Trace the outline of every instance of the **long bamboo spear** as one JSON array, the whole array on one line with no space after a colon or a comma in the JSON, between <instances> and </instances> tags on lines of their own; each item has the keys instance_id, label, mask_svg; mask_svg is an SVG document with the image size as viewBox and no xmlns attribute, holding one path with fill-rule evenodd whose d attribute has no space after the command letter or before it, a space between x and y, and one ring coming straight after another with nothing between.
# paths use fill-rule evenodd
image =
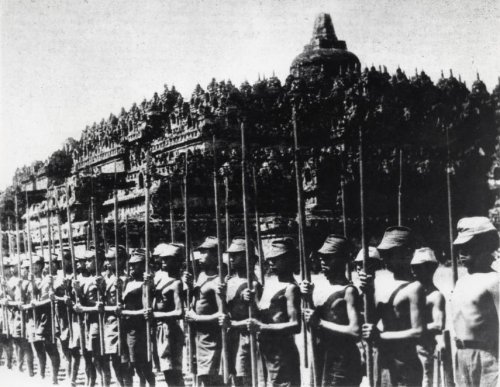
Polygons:
<instances>
[{"instance_id":1,"label":"long bamboo spear","mask_svg":"<svg viewBox=\"0 0 500 387\"><path fill-rule=\"evenodd\" d=\"M100 274L99 272L98 251L98 239L96 221L95 216L95 199L93 190L92 181L93 177L91 175L91 188L90 209L92 236L95 252L94 260L95 262L95 275L97 278ZM105 352L104 333L104 317L102 312L98 313L99 336L100 350L103 356ZM99 288L97 291L97 298L98 302L102 302L101 292Z\"/></svg>"},{"instance_id":2,"label":"long bamboo spear","mask_svg":"<svg viewBox=\"0 0 500 387\"><path fill-rule=\"evenodd\" d=\"M344 171L343 162L341 165L341 173L340 182L341 196L342 214L343 230L343 234L345 238L348 238L347 231L347 221L346 212L345 189L345 182ZM351 267L349 262L347 262L346 265L346 274L349 281L352 281L352 276Z\"/></svg>"},{"instance_id":3,"label":"long bamboo spear","mask_svg":"<svg viewBox=\"0 0 500 387\"><path fill-rule=\"evenodd\" d=\"M26 215L27 237L28 241L27 245L28 249L28 254L30 266L30 272L31 294L31 298L34 299L35 293L35 280L33 272L33 262L31 244L31 230L30 221L29 206L28 195L27 190L25 190L26 210ZM33 320L36 321L37 319L36 312L36 308L32 309L33 316Z\"/></svg>"},{"instance_id":4,"label":"long bamboo spear","mask_svg":"<svg viewBox=\"0 0 500 387\"><path fill-rule=\"evenodd\" d=\"M305 238L304 234L305 230L305 214L302 187L302 181L299 164L299 147L298 134L297 111L295 104L294 103L292 113L294 146L294 162L297 202L299 238L299 248L301 275L302 280L310 281L311 278L307 261L305 245ZM315 348L315 335L313 330L307 329L307 325L304 318L302 319L303 325L304 349L305 347L304 356L305 367L308 366L308 346L307 334L309 331L311 344L311 354L312 370L314 378L316 378L317 374ZM312 307L312 299L303 299L304 306L309 308Z\"/></svg>"},{"instance_id":5,"label":"long bamboo spear","mask_svg":"<svg viewBox=\"0 0 500 387\"><path fill-rule=\"evenodd\" d=\"M360 207L361 229L363 256L363 270L368 273L368 262L369 256L365 220L365 211L364 176L363 144L363 137L362 128L360 125L359 130L359 164L360 186ZM367 341L366 344L366 373L370 387L374 385L373 364L373 355L371 342ZM372 320L371 312L372 308L372 302L370 291L363 294L365 321L369 324Z\"/></svg>"},{"instance_id":6,"label":"long bamboo spear","mask_svg":"<svg viewBox=\"0 0 500 387\"><path fill-rule=\"evenodd\" d=\"M11 257L12 259L13 253L13 249L11 235L11 230L12 226L11 221L11 219L8 215L7 220L7 233L8 241L9 257Z\"/></svg>"},{"instance_id":7,"label":"long bamboo spear","mask_svg":"<svg viewBox=\"0 0 500 387\"><path fill-rule=\"evenodd\" d=\"M150 242L149 238L150 216L150 186L151 182L150 171L150 155L148 151L146 158L146 173L145 196L145 271L147 279L144 290L145 294L144 301L145 303L144 308L151 308L150 289L150 283L149 279L150 271ZM147 334L146 338L147 348L147 361L150 362L152 358L151 328L151 323L150 319L146 319L146 328Z\"/></svg>"},{"instance_id":8,"label":"long bamboo spear","mask_svg":"<svg viewBox=\"0 0 500 387\"><path fill-rule=\"evenodd\" d=\"M126 215L125 218L125 247L127 255L126 271L127 277L129 274L129 261L128 256L130 247L129 242L129 236L128 219L128 215Z\"/></svg>"},{"instance_id":9,"label":"long bamboo spear","mask_svg":"<svg viewBox=\"0 0 500 387\"><path fill-rule=\"evenodd\" d=\"M3 296L6 300L7 295L7 291L5 281L6 281L5 276L3 257L3 232L0 228L0 267L1 283ZM7 317L7 310L5 305L2 305L2 317L3 321L2 328L2 333L8 337L10 336L9 331L9 321Z\"/></svg>"},{"instance_id":10,"label":"long bamboo spear","mask_svg":"<svg viewBox=\"0 0 500 387\"><path fill-rule=\"evenodd\" d=\"M250 258L253 253L250 249L250 235L249 218L247 204L247 189L246 166L246 155L245 132L245 120L243 119L240 124L241 128L241 158L242 180L242 194L244 218L244 225L246 252L246 261L247 287L251 292L253 289L253 283L250 270L251 269ZM255 333L251 331L250 338L251 366L252 374L252 387L256 387L258 383L257 375L256 340ZM253 315L252 305L248 305L248 318L251 319Z\"/></svg>"},{"instance_id":11,"label":"long bamboo spear","mask_svg":"<svg viewBox=\"0 0 500 387\"><path fill-rule=\"evenodd\" d=\"M221 223L219 207L218 180L217 182L217 158L216 139L214 134L212 138L213 154L213 175L214 197L215 215L216 223L217 245L218 267L218 274L220 283L223 284L224 282L222 250L221 242L222 238ZM227 332L225 327L221 327L221 332L223 360L223 373L224 383L227 384L229 380L229 356L227 338ZM220 312L226 314L226 300L221 296L221 307Z\"/></svg>"},{"instance_id":12,"label":"long bamboo spear","mask_svg":"<svg viewBox=\"0 0 500 387\"><path fill-rule=\"evenodd\" d=\"M119 248L118 250L119 242L118 229L119 225L118 208L118 193L116 179L116 163L115 161L114 170L114 185L113 189L114 207L114 233L115 255L115 271L116 281L119 282L120 275L118 262L118 258ZM121 337L121 320L120 316L117 316L118 340L117 344L118 346L118 354L122 353L121 346L122 348ZM115 291L116 302L116 306L118 306L120 301L119 300L120 290L118 286L116 286Z\"/></svg>"},{"instance_id":13,"label":"long bamboo spear","mask_svg":"<svg viewBox=\"0 0 500 387\"><path fill-rule=\"evenodd\" d=\"M101 230L101 236L103 241L103 245L105 253L109 252L108 251L108 244L106 240L105 228L105 224L103 215L102 214L100 218Z\"/></svg>"},{"instance_id":14,"label":"long bamboo spear","mask_svg":"<svg viewBox=\"0 0 500 387\"><path fill-rule=\"evenodd\" d=\"M56 209L56 213L58 233L60 252L62 263L63 264L62 271L63 278L65 277L64 260L64 253L63 240L61 222L61 215L59 205ZM73 328L71 322L72 318L72 311L70 306L66 304L66 313L68 321L68 327L70 338L73 338ZM65 295L69 297L70 293L68 287L65 287ZM70 202L67 202L68 207Z\"/></svg>"},{"instance_id":15,"label":"long bamboo spear","mask_svg":"<svg viewBox=\"0 0 500 387\"><path fill-rule=\"evenodd\" d=\"M226 243L226 249L228 249L230 245L231 238L230 233L230 223L229 202L229 180L228 176L224 176L225 199L225 221ZM228 264L228 271L230 270Z\"/></svg>"},{"instance_id":16,"label":"long bamboo spear","mask_svg":"<svg viewBox=\"0 0 500 387\"><path fill-rule=\"evenodd\" d=\"M50 201L47 196L47 219L48 241L48 248L49 270L49 275L51 278L50 283L50 287L53 292L52 261L52 239L51 220L50 205ZM54 301L51 301L50 305L51 309L51 316L52 334L51 336L52 344L55 344L56 340L55 333L56 324L55 323L55 308Z\"/></svg>"},{"instance_id":17,"label":"long bamboo spear","mask_svg":"<svg viewBox=\"0 0 500 387\"><path fill-rule=\"evenodd\" d=\"M173 193L172 186L172 181L169 181L168 185L169 189L169 208L170 228L170 234L171 243L175 243L175 235L174 214L173 200L172 193Z\"/></svg>"},{"instance_id":18,"label":"long bamboo spear","mask_svg":"<svg viewBox=\"0 0 500 387\"><path fill-rule=\"evenodd\" d=\"M16 186L16 190L14 194L15 204L15 221L16 241L16 245L18 264L18 275L21 280L21 266L20 245L20 241L19 218L18 200L17 195L17 184ZM25 314L21 309L20 313L21 317L21 337L26 338ZM21 299L23 298L22 289L19 289Z\"/></svg>"},{"instance_id":19,"label":"long bamboo spear","mask_svg":"<svg viewBox=\"0 0 500 387\"><path fill-rule=\"evenodd\" d=\"M402 226L402 196L403 174L403 151L401 147L399 150L399 173L398 194L398 226Z\"/></svg>"},{"instance_id":20,"label":"long bamboo spear","mask_svg":"<svg viewBox=\"0 0 500 387\"><path fill-rule=\"evenodd\" d=\"M453 245L453 228L452 205L451 180L451 158L450 154L449 133L449 129L447 124L446 127L446 135L447 157L446 175L447 193L448 222L449 234L449 249L452 266L453 279L454 285L458 279L458 271L457 258L455 257Z\"/></svg>"},{"instance_id":21,"label":"long bamboo spear","mask_svg":"<svg viewBox=\"0 0 500 387\"><path fill-rule=\"evenodd\" d=\"M185 228L185 263L187 272L193 275L193 280L196 281L196 276L193 269L195 264L191 262L190 238L188 196L188 154L186 151L184 162L183 185L184 218ZM197 374L195 358L196 349L195 344L194 330L191 323L187 323L187 328L188 332L187 339L187 354L189 361L189 370L193 378L193 384L197 386ZM186 287L186 297L187 309L190 309L191 295L191 291L189 286Z\"/></svg>"},{"instance_id":22,"label":"long bamboo spear","mask_svg":"<svg viewBox=\"0 0 500 387\"><path fill-rule=\"evenodd\" d=\"M68 234L68 241L70 249L71 256L71 260L73 276L73 280L77 281L77 277L76 260L75 251L73 241L72 226L71 211L70 206L67 200L67 212ZM82 350L86 348L86 340L84 323L82 314L77 314L78 323L80 332L80 338L81 346ZM65 190L66 196L69 200L69 186L67 180L65 183ZM75 301L81 302L79 293L75 291Z\"/></svg>"},{"instance_id":23,"label":"long bamboo spear","mask_svg":"<svg viewBox=\"0 0 500 387\"><path fill-rule=\"evenodd\" d=\"M255 168L253 165L252 170L253 184L254 202L254 206L256 227L256 231L257 245L259 256L259 262L260 280L263 287L265 280L264 271L264 253L262 245L261 231L260 226L260 216L258 206L258 191L257 180Z\"/></svg>"}]
</instances>

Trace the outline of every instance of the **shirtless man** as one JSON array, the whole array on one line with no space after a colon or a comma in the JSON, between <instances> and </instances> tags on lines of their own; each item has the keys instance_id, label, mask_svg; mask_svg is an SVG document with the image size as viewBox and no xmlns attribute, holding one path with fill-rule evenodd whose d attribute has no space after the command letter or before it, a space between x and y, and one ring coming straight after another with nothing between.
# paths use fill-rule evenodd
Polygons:
<instances>
[{"instance_id":1,"label":"shirtless man","mask_svg":"<svg viewBox=\"0 0 500 387\"><path fill-rule=\"evenodd\" d=\"M470 386L496 386L498 382L498 373L499 305L499 274L491 269L491 265L494 260L493 253L499 246L499 237L496 229L487 218L483 217L462 218L458 223L458 235L454 243L458 250L459 258L469 274L462 276L457 282L452 297L452 315L457 347L456 360L456 380L459 385Z\"/></svg>"},{"instance_id":2,"label":"shirtless man","mask_svg":"<svg viewBox=\"0 0 500 387\"><path fill-rule=\"evenodd\" d=\"M0 359L5 350L6 360L5 364L8 369L12 369L13 346L12 339L10 334L9 325L9 315L10 313L7 307L9 296L7 287L7 283L11 275L11 271L10 269L11 265L10 261L7 257L3 257L3 263L4 277L1 278L0 295L0 300L2 316L2 324L0 334Z\"/></svg>"},{"instance_id":3,"label":"shirtless man","mask_svg":"<svg viewBox=\"0 0 500 387\"><path fill-rule=\"evenodd\" d=\"M388 227L381 242L377 248L389 271L393 274L393 278L388 278L383 282L378 283L374 290L375 308L375 314L373 323L365 323L362 328L363 338L367 340L372 340L377 347L378 365L377 385L388 386L414 386L421 385L423 376L422 367L416 351L416 345L427 329L424 322L425 304L425 292L421 283L413 280L411 272L410 263L413 253L411 230L405 227ZM367 277L363 272L360 276L363 288L365 286ZM376 324L382 322L382 326Z\"/></svg>"},{"instance_id":4,"label":"shirtless man","mask_svg":"<svg viewBox=\"0 0 500 387\"><path fill-rule=\"evenodd\" d=\"M358 291L346 277L345 268L348 262L350 246L344 236L329 235L318 252L320 257L321 270L328 282L317 282L316 286L307 281L301 282L301 292L313 299L313 309L305 309L304 314L307 322L317 333L317 368L319 375L317 375L316 384L322 386L360 386L363 372L360 353L357 344L361 331L360 301Z\"/></svg>"},{"instance_id":5,"label":"shirtless man","mask_svg":"<svg viewBox=\"0 0 500 387\"><path fill-rule=\"evenodd\" d=\"M259 333L258 339L260 351L262 355L265 369L266 386L284 385L293 386L301 386L299 353L295 341L294 335L300 333L300 316L301 312L300 301L300 290L292 275L299 257L292 238L278 238L273 240L265 253L266 260L269 265L270 274L264 285L262 296L257 305L257 318L248 320L247 326L249 331Z\"/></svg>"},{"instance_id":6,"label":"shirtless man","mask_svg":"<svg viewBox=\"0 0 500 387\"><path fill-rule=\"evenodd\" d=\"M116 376L119 386L130 386L132 383L132 371L129 366L127 356L127 351L123 350L124 342L119 335L119 321L116 313L120 306L124 280L123 273L127 256L124 247L118 246L118 271L116 267L116 258L117 250L113 245L105 255L105 262L104 266L105 270L104 277L105 286L104 297L105 308L104 323L105 345L105 356L104 363L110 360ZM109 367L105 366L104 371L109 373ZM106 378L110 379L111 375L107 373Z\"/></svg>"},{"instance_id":7,"label":"shirtless man","mask_svg":"<svg viewBox=\"0 0 500 387\"><path fill-rule=\"evenodd\" d=\"M45 373L47 356L48 354L52 365L52 379L53 384L59 384L57 379L60 363L60 357L55 340L52 343L52 312L50 295L52 278L49 274L43 275L45 264L44 257L33 256L33 271L35 287L33 291L29 289L29 293L35 295L30 304L24 307L25 310L30 310L30 325L33 330L30 339L36 352L39 364L39 372L42 379L45 379ZM48 264L48 256L47 258L47 266ZM33 319L34 315L37 318Z\"/></svg>"},{"instance_id":8,"label":"shirtless man","mask_svg":"<svg viewBox=\"0 0 500 387\"><path fill-rule=\"evenodd\" d=\"M145 386L147 382L150 387L156 386L155 376L152 370L152 362L148 361L147 335L151 333L147 331L146 319L152 319L152 308L144 308L143 300L145 285L145 281L152 281L151 277L145 276L145 251L142 249L138 249L133 252L129 262L130 277L124 288L123 295L123 308L122 312L123 318L123 327L126 337L126 342L130 359L131 366L133 366L139 378L141 387Z\"/></svg>"},{"instance_id":9,"label":"shirtless man","mask_svg":"<svg viewBox=\"0 0 500 387\"><path fill-rule=\"evenodd\" d=\"M245 290L248 290L247 283L246 252L246 243L244 238L234 238L231 243L227 251L229 258L229 263L232 275L228 279L225 292L226 296L227 312L230 319L230 328L228 332L229 372L233 376L234 386L250 386L252 383L251 357L250 348L250 338L247 329L248 309L249 303L245 299ZM257 258L254 253L250 259L251 266L249 269L252 274L253 282L252 287L259 300L262 293L262 287L254 273ZM253 243L251 243L250 251L254 252L255 250Z\"/></svg>"},{"instance_id":10,"label":"shirtless man","mask_svg":"<svg viewBox=\"0 0 500 387\"><path fill-rule=\"evenodd\" d=\"M182 371L182 355L184 340L184 334L178 320L184 317L184 311L182 299L183 295L183 286L180 277L180 271L183 261L184 253L183 246L178 244L168 244L162 243L155 248L154 255L160 259L160 270L155 273L154 286L153 315L155 319L156 331L156 348L160 369L163 373L168 386L184 386L184 381Z\"/></svg>"},{"instance_id":11,"label":"shirtless man","mask_svg":"<svg viewBox=\"0 0 500 387\"><path fill-rule=\"evenodd\" d=\"M218 243L216 237L207 237L203 243L197 248L198 254L197 258L200 266L200 271L197 279L194 285L192 309L186 312L185 316L188 323L194 324L193 326L196 331L196 343L197 365L198 382L200 386L223 386L223 378L220 373L221 357L221 330L219 326L219 319L222 315L219 311L221 308L221 299L218 295L219 289L217 248Z\"/></svg>"},{"instance_id":12,"label":"shirtless man","mask_svg":"<svg viewBox=\"0 0 500 387\"><path fill-rule=\"evenodd\" d=\"M97 293L101 291L104 281L101 276L96 277L95 260L95 250L87 250L84 255L84 268L82 268L82 279L81 284L79 281L75 283L75 290L79 291L81 303L75 304L74 311L79 314L86 313L85 334L86 348L83 349L83 354L88 386L93 387L96 381L96 371L100 374L101 384L106 386L109 382L105 369L104 374L102 367L104 363L101 354L99 340L99 334L98 313L103 311L104 307L102 302L98 302L98 297Z\"/></svg>"},{"instance_id":13,"label":"shirtless man","mask_svg":"<svg viewBox=\"0 0 500 387\"><path fill-rule=\"evenodd\" d=\"M433 279L434 274L438 266L438 262L432 249L425 247L416 250L411 263L411 268L415 279L423 285L426 296L426 307L424 317L424 322L428 330L417 346L417 351L423 367L423 378L422 387L430 387L433 385L434 365L436 346L439 340L439 347L443 349L443 339L442 335L445 325L445 301L444 297L434 284Z\"/></svg>"},{"instance_id":14,"label":"shirtless man","mask_svg":"<svg viewBox=\"0 0 500 387\"><path fill-rule=\"evenodd\" d=\"M26 330L25 332L26 322L25 313L22 307L28 301L29 271L29 262L24 262L21 269L21 273L18 273L18 266L16 262L12 262L15 263L11 267L11 276L7 284L7 288L10 293L9 298L8 305L12 307L10 310L11 314L10 319L10 332L12 336L15 347L18 370L22 371L25 358L26 360L28 371L30 377L34 376L33 365L33 352L32 347L26 337ZM18 255L17 259L21 259ZM23 330L25 334L23 337ZM25 325L23 328L23 322Z\"/></svg>"}]
</instances>

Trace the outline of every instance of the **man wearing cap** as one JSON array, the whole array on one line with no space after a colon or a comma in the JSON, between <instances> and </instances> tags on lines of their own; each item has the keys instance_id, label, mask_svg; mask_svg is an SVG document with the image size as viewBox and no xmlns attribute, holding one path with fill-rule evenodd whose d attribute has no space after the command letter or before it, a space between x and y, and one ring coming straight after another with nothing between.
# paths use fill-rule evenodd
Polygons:
<instances>
[{"instance_id":1,"label":"man wearing cap","mask_svg":"<svg viewBox=\"0 0 500 387\"><path fill-rule=\"evenodd\" d=\"M223 385L223 380L220 374L221 356L221 331L219 325L219 320L222 300L218 295L219 288L217 247L218 243L217 238L213 237L207 237L203 243L197 248L200 272L194 286L192 305L192 309L187 311L185 315L187 322L193 324L196 331L196 345L198 381L200 385L207 386L219 386Z\"/></svg>"},{"instance_id":2,"label":"man wearing cap","mask_svg":"<svg viewBox=\"0 0 500 387\"><path fill-rule=\"evenodd\" d=\"M56 323L58 334L58 338L60 342L63 356L66 361L66 375L71 375L71 367L72 361L71 352L69 348L70 334L70 317L68 314L68 309L72 307L68 303L70 299L71 279L72 272L71 261L71 255L68 249L63 249L63 255L58 255L56 259L52 261L55 268L55 270L53 269L57 274L54 280L53 289L53 295L51 292L51 297L56 303Z\"/></svg>"},{"instance_id":3,"label":"man wearing cap","mask_svg":"<svg viewBox=\"0 0 500 387\"><path fill-rule=\"evenodd\" d=\"M148 361L147 346L147 335L152 333L147 331L146 326L146 319L152 319L152 308L144 308L143 300L144 290L147 288L152 289L152 278L144 276L145 270L145 251L142 249L138 249L133 252L129 262L130 277L125 286L123 293L123 309L120 313L124 316L122 325L126 336L126 342L131 365L133 366L140 380L140 385L144 386L146 382L151 386L155 386L155 376L152 370L152 363ZM145 281L150 281L150 286L146 286Z\"/></svg>"},{"instance_id":4,"label":"man wearing cap","mask_svg":"<svg viewBox=\"0 0 500 387\"><path fill-rule=\"evenodd\" d=\"M10 269L11 265L10 261L7 257L3 257L3 267L4 275L1 279L1 283L0 290L1 293L0 298L0 302L2 313L2 320L0 348L0 358L5 349L6 359L6 365L8 369L12 369L13 344L9 328L9 319L10 313L7 307L8 301L10 297L8 289L7 284L11 276L11 271Z\"/></svg>"},{"instance_id":5,"label":"man wearing cap","mask_svg":"<svg viewBox=\"0 0 500 387\"><path fill-rule=\"evenodd\" d=\"M153 312L156 324L156 350L159 362L160 370L164 374L165 380L168 386L184 386L184 382L182 370L182 355L184 340L184 334L182 329L179 324L179 319L183 318L184 314L182 298L183 296L183 287L180 275L184 254L183 246L179 244L168 244L162 243L156 247L153 254L159 258L160 262L160 270L155 274L154 287Z\"/></svg>"},{"instance_id":6,"label":"man wearing cap","mask_svg":"<svg viewBox=\"0 0 500 387\"><path fill-rule=\"evenodd\" d=\"M246 242L244 238L238 237L233 239L227 251L232 275L228 279L225 293L226 295L227 312L230 319L230 328L228 332L229 366L229 370L230 374L234 375L234 382L235 386L246 386L251 385L252 372L251 367L250 337L246 328L247 324L249 303L244 298L244 292L248 289L247 282L246 249ZM250 241L250 250L252 254L250 258L250 266L249 270L252 280L252 287L258 300L262 293L262 287L255 275L255 264L257 260L254 244ZM220 324L223 325L225 319L221 319Z\"/></svg>"},{"instance_id":7,"label":"man wearing cap","mask_svg":"<svg viewBox=\"0 0 500 387\"><path fill-rule=\"evenodd\" d=\"M12 275L7 284L10 292L10 300L7 305L14 307L11 310L12 313L10 331L15 345L17 362L18 362L18 370L22 371L25 358L26 360L29 376L34 376L33 365L33 351L30 343L27 338L25 315L23 307L29 300L28 295L29 277L29 262L25 261L21 266L22 273L18 273L18 267L17 262L13 262L11 269ZM21 259L18 255L16 259ZM23 328L23 323L25 324ZM23 330L25 331L23 335Z\"/></svg>"},{"instance_id":8,"label":"man wearing cap","mask_svg":"<svg viewBox=\"0 0 500 387\"><path fill-rule=\"evenodd\" d=\"M434 364L436 345L438 340L442 349L443 341L442 335L445 325L445 298L434 284L433 279L434 274L438 266L438 262L432 249L425 247L416 250L411 262L411 266L414 277L423 285L426 296L426 305L424 319L427 329L417 346L417 351L423 367L423 387L432 386L433 382Z\"/></svg>"},{"instance_id":9,"label":"man wearing cap","mask_svg":"<svg viewBox=\"0 0 500 387\"><path fill-rule=\"evenodd\" d=\"M105 255L104 274L104 282L105 286L104 297L105 308L104 321L104 335L105 357L101 366L105 374L105 377L109 382L111 377L108 361L110 358L119 386L127 386L132 384L132 376L133 371L129 365L127 353L123 348L124 344L120 336L119 327L119 316L120 312L121 296L123 289L123 284L126 279L124 276L124 271L127 255L123 246L112 246ZM116 259L118 256L118 268L116 268Z\"/></svg>"},{"instance_id":10,"label":"man wearing cap","mask_svg":"<svg viewBox=\"0 0 500 387\"><path fill-rule=\"evenodd\" d=\"M67 283L71 290L70 295L71 299L64 298L65 302L71 307L74 312L71 317L72 334L69 339L68 346L71 357L71 365L70 382L72 387L76 386L81 357L86 351L82 344L82 337L85 338L85 321L81 326L79 318L84 318L77 311L81 304L82 296L82 286L87 281L85 251L76 251L75 256L76 273L69 276L71 283ZM86 383L88 386L91 380L93 367L91 361L91 357L84 356L86 379Z\"/></svg>"},{"instance_id":11,"label":"man wearing cap","mask_svg":"<svg viewBox=\"0 0 500 387\"><path fill-rule=\"evenodd\" d=\"M426 327L424 322L425 304L425 293L422 284L412 277L410 264L413 253L413 240L410 228L395 226L387 229L380 244L377 248L393 278L388 278L376 284L374 291L375 307L375 314L373 323L365 323L362 330L364 339L374 341L377 347L378 365L378 382L384 386L412 386L421 385L423 376L422 367L416 351L416 345L424 334ZM366 276L363 272L360 278L365 291L372 291L367 288ZM379 329L376 324L381 321L384 329Z\"/></svg>"},{"instance_id":12,"label":"man wearing cap","mask_svg":"<svg viewBox=\"0 0 500 387\"><path fill-rule=\"evenodd\" d=\"M499 238L497 230L487 218L483 217L462 218L458 223L458 235L454 243L458 251L459 258L469 274L459 277L452 295L452 316L457 350L456 355L456 380L459 385L470 386L494 386L498 385L499 323L499 275L491 267L494 260L493 254L499 248Z\"/></svg>"},{"instance_id":13,"label":"man wearing cap","mask_svg":"<svg viewBox=\"0 0 500 387\"><path fill-rule=\"evenodd\" d=\"M359 295L357 289L346 277L345 268L349 260L350 250L350 245L344 236L330 235L326 239L322 247L318 250L322 272L326 278L327 282L318 282L316 286L307 281L301 282L301 292L310 298L312 295L313 309L305 309L304 314L307 322L317 333L317 374L316 384L323 386L355 386L360 384L363 372L360 353L357 344L361 323Z\"/></svg>"},{"instance_id":14,"label":"man wearing cap","mask_svg":"<svg viewBox=\"0 0 500 387\"><path fill-rule=\"evenodd\" d=\"M269 266L270 274L264 285L262 295L257 305L258 310L257 319L249 319L247 326L250 331L260 333L258 338L260 351L262 355L265 369L265 377L267 385L276 385L301 386L299 353L293 335L300 333L300 290L293 276L298 260L298 253L293 240L289 238L276 238L266 247L265 256Z\"/></svg>"},{"instance_id":15,"label":"man wearing cap","mask_svg":"<svg viewBox=\"0 0 500 387\"><path fill-rule=\"evenodd\" d=\"M43 276L45 261L42 256L32 256L34 281L29 283L29 294L33 297L30 304L25 305L24 310L30 310L29 317L29 325L31 329L30 339L36 352L39 364L39 370L42 380L45 376L46 360L48 354L51 361L53 384L58 384L57 377L60 365L60 358L56 342L52 342L53 330L53 325L50 292L53 279L49 274ZM25 262L29 269L30 264L28 260ZM30 288L34 285L34 289Z\"/></svg>"},{"instance_id":16,"label":"man wearing cap","mask_svg":"<svg viewBox=\"0 0 500 387\"><path fill-rule=\"evenodd\" d=\"M104 281L102 277L93 275L96 271L95 263L96 259L96 251L94 249L85 251L83 259L84 263L84 267L81 272L83 279L82 283L75 281L75 290L80 292L79 302L73 308L76 313L85 314L85 340L86 348L82 348L85 365L87 382L90 386L94 386L96 381L96 371L100 374L101 385L105 385L108 381L102 367L104 354L101 354L99 339L100 338L98 313L104 312L104 307L103 303L98 301L98 292L103 292ZM102 257L101 252L98 252L98 264L102 264ZM97 273L101 272L99 267Z\"/></svg>"}]
</instances>

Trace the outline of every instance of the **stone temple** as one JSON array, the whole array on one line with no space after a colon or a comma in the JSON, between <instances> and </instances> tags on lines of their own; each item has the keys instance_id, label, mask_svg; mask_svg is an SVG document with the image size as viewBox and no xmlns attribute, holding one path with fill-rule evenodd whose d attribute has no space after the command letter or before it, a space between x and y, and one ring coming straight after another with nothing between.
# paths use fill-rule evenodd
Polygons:
<instances>
[{"instance_id":1,"label":"stone temple","mask_svg":"<svg viewBox=\"0 0 500 387\"><path fill-rule=\"evenodd\" d=\"M320 13L316 18L313 31L313 35L309 44L304 47L304 51L295 58L291 65L290 72L295 78L302 77L309 79L315 79L321 75L328 78L333 78L339 75L340 71L353 70L361 65L357 56L347 50L346 42L337 38L330 15L325 13Z\"/></svg>"}]
</instances>

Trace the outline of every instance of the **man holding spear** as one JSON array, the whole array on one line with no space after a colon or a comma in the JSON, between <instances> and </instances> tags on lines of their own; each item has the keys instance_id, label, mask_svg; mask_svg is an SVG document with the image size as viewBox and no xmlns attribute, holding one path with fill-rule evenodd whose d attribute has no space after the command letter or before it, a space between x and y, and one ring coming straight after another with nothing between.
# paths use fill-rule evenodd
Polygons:
<instances>
[{"instance_id":1,"label":"man holding spear","mask_svg":"<svg viewBox=\"0 0 500 387\"><path fill-rule=\"evenodd\" d=\"M301 291L313 300L313 309L305 309L304 314L307 322L317 333L318 374L316 376L316 386L355 386L360 384L362 379L362 369L361 358L357 343L361 330L360 298L357 290L346 276L345 268L350 256L350 246L345 237L337 235L329 235L318 252L320 256L321 270L328 282L319 282L317 286L313 286L309 281L302 281L301 286Z\"/></svg>"},{"instance_id":2,"label":"man holding spear","mask_svg":"<svg viewBox=\"0 0 500 387\"><path fill-rule=\"evenodd\" d=\"M104 296L105 308L104 322L105 344L105 358L103 362L107 363L109 357L117 378L117 382L121 387L131 385L132 381L133 371L129 365L127 352L123 350L123 342L122 342L120 318L121 299L123 290L123 284L126 279L124 272L127 256L125 250L122 246L114 247L109 248L105 256L105 262L104 266L105 270L104 276L105 288ZM109 366L104 369L109 370Z\"/></svg>"},{"instance_id":3,"label":"man holding spear","mask_svg":"<svg viewBox=\"0 0 500 387\"><path fill-rule=\"evenodd\" d=\"M362 328L363 338L376 344L378 348L378 355L379 381L384 386L414 386L422 384L423 373L421 364L417 354L416 346L427 330L424 321L426 297L423 285L414 279L411 272L410 263L413 256L413 241L410 228L395 226L387 229L381 242L377 248L388 269L394 275L393 279L387 279L383 285L374 289L374 294L376 313L370 323L365 323ZM371 278L362 273L360 277L364 293L372 291L366 286ZM380 319L383 324L383 330L379 330L376 324Z\"/></svg>"},{"instance_id":4,"label":"man holding spear","mask_svg":"<svg viewBox=\"0 0 500 387\"><path fill-rule=\"evenodd\" d=\"M226 252L229 256L229 264L232 274L227 282L226 299L228 316L230 319L229 323L228 342L229 351L228 364L230 374L234 375L234 382L235 386L250 386L252 383L252 369L250 343L250 336L246 328L249 315L248 310L249 304L244 298L244 291L248 289L247 282L246 251L246 241L242 238L234 238ZM256 295L259 300L262 292L262 287L254 273L257 258L255 255L253 244L251 244L251 253L249 270L252 282L252 288ZM250 304L251 307L255 309L255 304ZM245 296L249 299L249 294Z\"/></svg>"},{"instance_id":5,"label":"man holding spear","mask_svg":"<svg viewBox=\"0 0 500 387\"><path fill-rule=\"evenodd\" d=\"M218 324L219 318L224 315L219 311L222 309L222 301L219 294L218 258L217 253L218 243L217 238L209 236L205 240L197 249L200 268L201 271L194 285L193 305L193 309L186 312L186 320L194 325L196 333L197 375L199 385L207 387L212 386L219 386L223 385L223 379L220 374L222 345L221 340L221 330Z\"/></svg>"}]
</instances>

